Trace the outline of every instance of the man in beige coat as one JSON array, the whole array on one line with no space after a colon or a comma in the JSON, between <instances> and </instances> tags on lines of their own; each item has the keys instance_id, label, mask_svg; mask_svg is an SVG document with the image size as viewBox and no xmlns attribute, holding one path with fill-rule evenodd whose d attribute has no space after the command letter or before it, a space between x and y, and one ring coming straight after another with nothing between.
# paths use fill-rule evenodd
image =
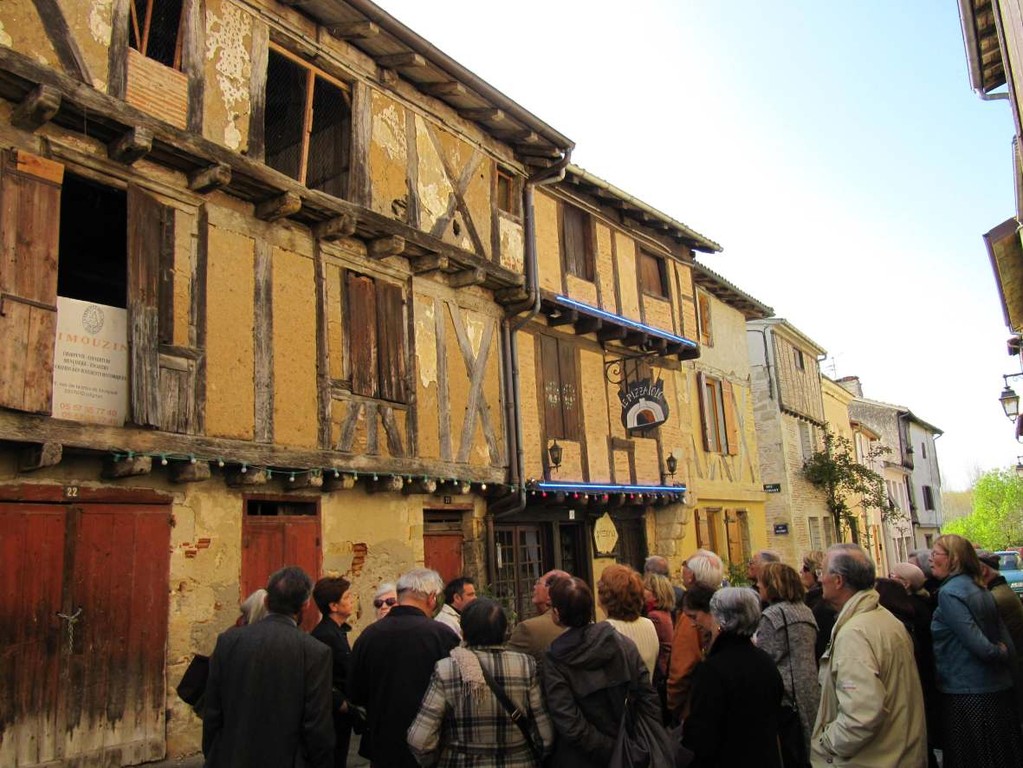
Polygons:
<instances>
[{"instance_id":1,"label":"man in beige coat","mask_svg":"<svg viewBox=\"0 0 1023 768\"><path fill-rule=\"evenodd\" d=\"M928 761L923 699L911 638L902 623L880 604L874 585L876 568L862 548L854 544L836 544L828 550L822 577L823 597L838 613L828 649L820 659L821 698L811 742L811 762L814 768L845 766L860 768L926 768Z\"/></svg>"},{"instance_id":2,"label":"man in beige coat","mask_svg":"<svg viewBox=\"0 0 1023 768\"><path fill-rule=\"evenodd\" d=\"M550 610L549 589L555 579L562 578L568 579L572 576L563 570L551 570L540 577L535 584L532 601L540 615L519 622L515 627L507 643L507 649L532 655L539 665L542 660L543 655L553 640L566 630L555 624Z\"/></svg>"}]
</instances>

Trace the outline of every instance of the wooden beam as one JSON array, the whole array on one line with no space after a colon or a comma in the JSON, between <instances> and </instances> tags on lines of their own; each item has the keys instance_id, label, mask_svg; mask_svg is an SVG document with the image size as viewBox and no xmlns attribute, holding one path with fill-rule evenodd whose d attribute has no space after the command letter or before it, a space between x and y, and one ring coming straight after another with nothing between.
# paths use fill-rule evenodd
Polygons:
<instances>
[{"instance_id":1,"label":"wooden beam","mask_svg":"<svg viewBox=\"0 0 1023 768\"><path fill-rule=\"evenodd\" d=\"M232 178L232 170L227 164L217 163L189 174L188 181L189 189L199 193L206 193L229 186Z\"/></svg>"},{"instance_id":2,"label":"wooden beam","mask_svg":"<svg viewBox=\"0 0 1023 768\"><path fill-rule=\"evenodd\" d=\"M41 23L64 69L82 82L92 87L93 80L84 56L57 0L34 0Z\"/></svg>"},{"instance_id":3,"label":"wooden beam","mask_svg":"<svg viewBox=\"0 0 1023 768\"><path fill-rule=\"evenodd\" d=\"M413 274L418 275L426 274L431 272L440 271L447 269L449 265L449 260L447 256L434 254L413 259L411 265Z\"/></svg>"},{"instance_id":4,"label":"wooden beam","mask_svg":"<svg viewBox=\"0 0 1023 768\"><path fill-rule=\"evenodd\" d=\"M402 493L406 495L419 494L432 494L436 492L437 488L437 481L432 478L426 478L424 479L415 479L411 482L406 482L402 489Z\"/></svg>"},{"instance_id":5,"label":"wooden beam","mask_svg":"<svg viewBox=\"0 0 1023 768\"><path fill-rule=\"evenodd\" d=\"M152 456L135 456L119 458L107 457L104 461L102 477L106 479L118 479L126 477L132 477L150 474L152 467Z\"/></svg>"},{"instance_id":6,"label":"wooden beam","mask_svg":"<svg viewBox=\"0 0 1023 768\"><path fill-rule=\"evenodd\" d=\"M443 82L420 85L421 90L426 94L441 98L454 96L461 97L465 97L469 95L469 91L464 84L454 81Z\"/></svg>"},{"instance_id":7,"label":"wooden beam","mask_svg":"<svg viewBox=\"0 0 1023 768\"><path fill-rule=\"evenodd\" d=\"M355 217L351 215L345 214L320 223L313 227L313 234L316 239L328 241L335 241L345 237L349 237L355 233L357 226L357 221Z\"/></svg>"},{"instance_id":8,"label":"wooden beam","mask_svg":"<svg viewBox=\"0 0 1023 768\"><path fill-rule=\"evenodd\" d=\"M247 487L267 484L267 472L262 469L253 468L242 465L243 466L234 466L224 471L225 484L229 487Z\"/></svg>"},{"instance_id":9,"label":"wooden beam","mask_svg":"<svg viewBox=\"0 0 1023 768\"><path fill-rule=\"evenodd\" d=\"M585 315L579 318L574 327L576 334L583 334L598 332L603 326L603 321L601 318Z\"/></svg>"},{"instance_id":10,"label":"wooden beam","mask_svg":"<svg viewBox=\"0 0 1023 768\"><path fill-rule=\"evenodd\" d=\"M501 288L494 292L494 296L495 300L498 304L505 305L522 302L529 298L529 294L525 287L520 285L506 288Z\"/></svg>"},{"instance_id":11,"label":"wooden beam","mask_svg":"<svg viewBox=\"0 0 1023 768\"><path fill-rule=\"evenodd\" d=\"M108 156L112 159L127 165L131 165L152 151L153 134L148 128L141 126L135 126L108 144Z\"/></svg>"},{"instance_id":12,"label":"wooden beam","mask_svg":"<svg viewBox=\"0 0 1023 768\"><path fill-rule=\"evenodd\" d=\"M448 275L447 280L449 288L460 288L473 285L478 285L483 284L486 280L486 272L481 268L472 268Z\"/></svg>"},{"instance_id":13,"label":"wooden beam","mask_svg":"<svg viewBox=\"0 0 1023 768\"><path fill-rule=\"evenodd\" d=\"M421 54L410 51L400 53L381 56L376 59L379 65L389 69L420 68L427 66L427 61Z\"/></svg>"},{"instance_id":14,"label":"wooden beam","mask_svg":"<svg viewBox=\"0 0 1023 768\"><path fill-rule=\"evenodd\" d=\"M558 315L548 317L548 325L551 327L556 327L564 325L576 323L579 318L579 314L577 310L571 309L561 309Z\"/></svg>"},{"instance_id":15,"label":"wooden beam","mask_svg":"<svg viewBox=\"0 0 1023 768\"><path fill-rule=\"evenodd\" d=\"M171 464L169 473L171 482L180 484L205 481L210 479L212 475L209 463L205 461L176 461Z\"/></svg>"},{"instance_id":16,"label":"wooden beam","mask_svg":"<svg viewBox=\"0 0 1023 768\"><path fill-rule=\"evenodd\" d=\"M18 452L18 472L28 472L52 466L59 464L62 458L62 444L51 442L31 445Z\"/></svg>"},{"instance_id":17,"label":"wooden beam","mask_svg":"<svg viewBox=\"0 0 1023 768\"><path fill-rule=\"evenodd\" d=\"M328 28L331 35L339 39L346 40L362 40L376 38L380 33L380 27L371 21L360 21L335 25Z\"/></svg>"},{"instance_id":18,"label":"wooden beam","mask_svg":"<svg viewBox=\"0 0 1023 768\"><path fill-rule=\"evenodd\" d=\"M406 242L403 237L396 235L391 235L373 240L367 244L367 256L373 259L380 259L392 256L401 255L405 249Z\"/></svg>"},{"instance_id":19,"label":"wooden beam","mask_svg":"<svg viewBox=\"0 0 1023 768\"><path fill-rule=\"evenodd\" d=\"M496 108L480 108L478 109L470 109L460 110L460 114L470 120L487 123L502 123L507 120L507 116L503 110Z\"/></svg>"},{"instance_id":20,"label":"wooden beam","mask_svg":"<svg viewBox=\"0 0 1023 768\"><path fill-rule=\"evenodd\" d=\"M274 474L280 477L280 484L283 489L287 491L315 489L321 489L325 480L321 474L310 471L298 472L294 473L294 478L285 471Z\"/></svg>"},{"instance_id":21,"label":"wooden beam","mask_svg":"<svg viewBox=\"0 0 1023 768\"><path fill-rule=\"evenodd\" d=\"M612 325L603 328L597 332L598 340L602 342L612 340L620 340L625 338L628 333L628 329L624 326Z\"/></svg>"},{"instance_id":22,"label":"wooden beam","mask_svg":"<svg viewBox=\"0 0 1023 768\"><path fill-rule=\"evenodd\" d=\"M323 477L322 491L331 492L342 490L351 490L356 486L357 479L354 473L340 473L335 477L333 471L328 471Z\"/></svg>"},{"instance_id":23,"label":"wooden beam","mask_svg":"<svg viewBox=\"0 0 1023 768\"><path fill-rule=\"evenodd\" d=\"M302 199L296 192L288 191L280 195L257 204L255 210L255 217L264 221L272 221L298 213L302 207Z\"/></svg>"},{"instance_id":24,"label":"wooden beam","mask_svg":"<svg viewBox=\"0 0 1023 768\"><path fill-rule=\"evenodd\" d=\"M12 112L10 120L13 125L23 130L34 131L51 120L60 108L61 98L59 90L47 85L39 85L26 96Z\"/></svg>"},{"instance_id":25,"label":"wooden beam","mask_svg":"<svg viewBox=\"0 0 1023 768\"><path fill-rule=\"evenodd\" d=\"M377 476L377 480L369 479L366 484L366 492L372 494L372 493L387 492L393 493L400 492L404 485L404 478L398 475L381 476Z\"/></svg>"}]
</instances>

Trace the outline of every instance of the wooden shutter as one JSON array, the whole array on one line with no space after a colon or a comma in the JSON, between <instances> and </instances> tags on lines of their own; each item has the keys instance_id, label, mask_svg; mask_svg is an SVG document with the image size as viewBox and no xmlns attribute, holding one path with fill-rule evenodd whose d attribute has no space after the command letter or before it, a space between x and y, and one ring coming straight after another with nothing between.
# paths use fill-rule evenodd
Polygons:
<instances>
[{"instance_id":1,"label":"wooden shutter","mask_svg":"<svg viewBox=\"0 0 1023 768\"><path fill-rule=\"evenodd\" d=\"M405 346L405 324L401 286L377 280L376 287L377 327L379 374L379 398L396 402L407 402Z\"/></svg>"},{"instance_id":2,"label":"wooden shutter","mask_svg":"<svg viewBox=\"0 0 1023 768\"><path fill-rule=\"evenodd\" d=\"M50 414L52 404L53 355L56 332L56 307L61 189L64 167L59 164L22 151L11 150L2 153L0 164L0 406L19 410Z\"/></svg>"},{"instance_id":3,"label":"wooden shutter","mask_svg":"<svg viewBox=\"0 0 1023 768\"><path fill-rule=\"evenodd\" d=\"M589 224L589 217L585 212L565 204L562 208L562 240L561 245L564 264L566 271L578 277L588 280L593 280L591 239L588 232Z\"/></svg>"},{"instance_id":4,"label":"wooden shutter","mask_svg":"<svg viewBox=\"0 0 1023 768\"><path fill-rule=\"evenodd\" d=\"M664 261L660 258L641 250L639 254L640 284L641 291L655 296L666 297L664 273Z\"/></svg>"},{"instance_id":5,"label":"wooden shutter","mask_svg":"<svg viewBox=\"0 0 1023 768\"><path fill-rule=\"evenodd\" d=\"M350 367L352 393L372 397L377 397L377 326L376 293L374 281L370 278L353 273L347 273L347 331L349 342L349 353L348 360Z\"/></svg>"},{"instance_id":6,"label":"wooden shutter","mask_svg":"<svg viewBox=\"0 0 1023 768\"><path fill-rule=\"evenodd\" d=\"M699 291L697 295L699 319L700 344L707 346L713 346L713 338L711 330L711 318L710 301L708 296Z\"/></svg>"},{"instance_id":7,"label":"wooden shutter","mask_svg":"<svg viewBox=\"0 0 1023 768\"><path fill-rule=\"evenodd\" d=\"M564 437L568 439L578 439L580 432L578 376L576 361L576 350L573 344L562 342L558 342L559 374L561 385L561 404L564 432Z\"/></svg>"},{"instance_id":8,"label":"wooden shutter","mask_svg":"<svg viewBox=\"0 0 1023 768\"><path fill-rule=\"evenodd\" d=\"M737 455L739 451L739 438L738 421L735 406L732 383L723 379L721 383L722 391L722 398L727 448L728 455Z\"/></svg>"},{"instance_id":9,"label":"wooden shutter","mask_svg":"<svg viewBox=\"0 0 1023 768\"><path fill-rule=\"evenodd\" d=\"M131 419L137 425L160 426L159 360L160 324L161 268L173 254L172 248L173 236L165 241L165 232L173 227L172 211L135 186L129 186L127 199L128 217L128 258L127 269L128 291L128 331L130 355L130 401ZM170 300L170 292L164 292L165 300Z\"/></svg>"},{"instance_id":10,"label":"wooden shutter","mask_svg":"<svg viewBox=\"0 0 1023 768\"><path fill-rule=\"evenodd\" d=\"M566 435L561 403L562 392L559 371L558 346L556 339L546 336L539 336L541 368L541 396L543 400L543 409L545 420L546 434L548 438L564 438Z\"/></svg>"},{"instance_id":11,"label":"wooden shutter","mask_svg":"<svg viewBox=\"0 0 1023 768\"><path fill-rule=\"evenodd\" d=\"M707 376L702 372L698 372L697 377L700 407L702 419L702 425L703 447L706 452L710 452L714 450L713 425L714 414L712 412L713 404L707 396L706 390L707 386Z\"/></svg>"}]
</instances>

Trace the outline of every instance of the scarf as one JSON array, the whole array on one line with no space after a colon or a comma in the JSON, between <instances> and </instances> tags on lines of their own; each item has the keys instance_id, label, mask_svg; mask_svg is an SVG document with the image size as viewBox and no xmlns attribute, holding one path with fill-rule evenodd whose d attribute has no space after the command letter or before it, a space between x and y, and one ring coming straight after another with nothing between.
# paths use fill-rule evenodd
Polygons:
<instances>
[{"instance_id":1,"label":"scarf","mask_svg":"<svg viewBox=\"0 0 1023 768\"><path fill-rule=\"evenodd\" d=\"M463 692L478 701L484 699L489 692L489 688L483 675L480 659L475 652L467 648L459 646L451 650L450 656L455 663L462 681Z\"/></svg>"}]
</instances>

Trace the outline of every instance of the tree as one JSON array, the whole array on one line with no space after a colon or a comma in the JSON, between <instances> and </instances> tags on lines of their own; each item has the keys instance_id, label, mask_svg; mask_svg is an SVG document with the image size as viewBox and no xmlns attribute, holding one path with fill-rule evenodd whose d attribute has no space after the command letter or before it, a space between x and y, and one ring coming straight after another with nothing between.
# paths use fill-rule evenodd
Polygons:
<instances>
[{"instance_id":1,"label":"tree","mask_svg":"<svg viewBox=\"0 0 1023 768\"><path fill-rule=\"evenodd\" d=\"M949 521L942 526L943 532L959 534L983 548L997 550L1023 543L1023 479L1012 468L988 471L977 479L972 489L972 512L968 515Z\"/></svg>"},{"instance_id":2,"label":"tree","mask_svg":"<svg viewBox=\"0 0 1023 768\"><path fill-rule=\"evenodd\" d=\"M804 462L802 474L814 486L824 492L827 506L833 517L836 532L841 532L843 524L850 530L854 542L859 543L859 515L853 512L852 501L858 497L858 505L864 509L877 508L882 511L882 519L888 520L899 513L888 498L882 476L856 460L853 445L848 438L834 433L825 425L823 437L823 449L815 452ZM876 445L870 448L867 458L873 460L891 451L888 447Z\"/></svg>"}]
</instances>

